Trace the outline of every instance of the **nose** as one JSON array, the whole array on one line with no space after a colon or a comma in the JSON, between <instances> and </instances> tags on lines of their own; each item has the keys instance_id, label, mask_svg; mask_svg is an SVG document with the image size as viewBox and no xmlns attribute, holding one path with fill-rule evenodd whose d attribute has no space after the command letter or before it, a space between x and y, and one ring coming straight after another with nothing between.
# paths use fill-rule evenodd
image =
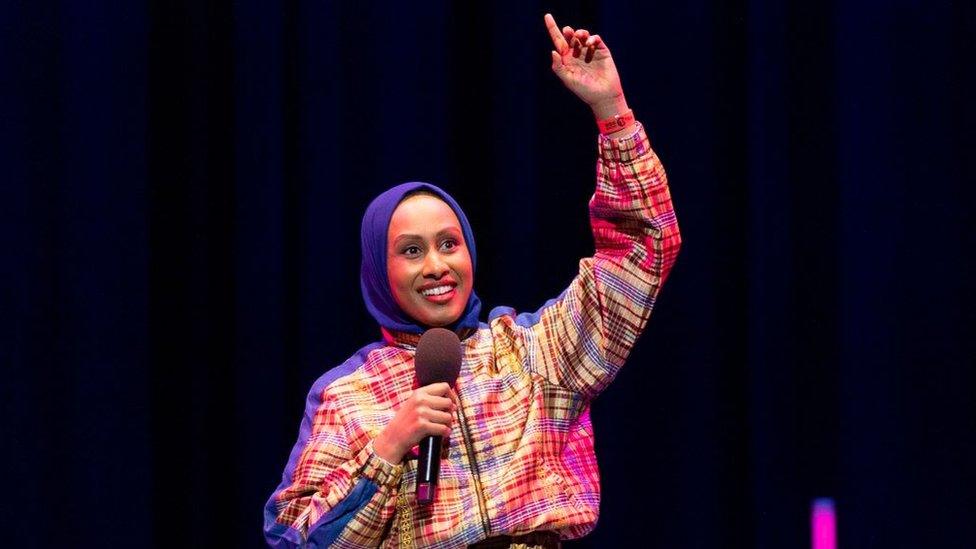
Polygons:
<instances>
[{"instance_id":1,"label":"nose","mask_svg":"<svg viewBox=\"0 0 976 549\"><path fill-rule=\"evenodd\" d=\"M429 277L438 279L448 273L449 267L440 254L435 251L434 252L428 253L424 260L423 273L424 277Z\"/></svg>"}]
</instances>

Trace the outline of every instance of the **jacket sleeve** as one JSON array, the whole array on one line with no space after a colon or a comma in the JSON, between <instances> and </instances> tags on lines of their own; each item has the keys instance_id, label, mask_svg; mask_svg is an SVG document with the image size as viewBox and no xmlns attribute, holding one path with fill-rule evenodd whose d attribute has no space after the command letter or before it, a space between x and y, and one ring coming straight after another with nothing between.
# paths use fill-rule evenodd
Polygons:
<instances>
[{"instance_id":1,"label":"jacket sleeve","mask_svg":"<svg viewBox=\"0 0 976 549\"><path fill-rule=\"evenodd\" d=\"M264 529L267 542L271 547L377 547L384 536L395 512L395 497L403 467L388 463L374 453L372 441L367 435L351 436L343 419L343 412L336 398L317 383L310 391L298 441L294 447L280 484L266 504L264 514Z\"/></svg>"},{"instance_id":2,"label":"jacket sleeve","mask_svg":"<svg viewBox=\"0 0 976 549\"><path fill-rule=\"evenodd\" d=\"M680 237L664 170L640 124L632 136L620 139L600 138L595 192L589 204L590 218L596 248L594 256L580 261L578 274L563 293L534 313L512 316L503 311L491 315L493 329L514 332L499 340L515 341L516 351L525 367L553 383L592 398L607 386L624 362L650 315L658 294L676 258L680 245Z\"/></svg>"}]
</instances>

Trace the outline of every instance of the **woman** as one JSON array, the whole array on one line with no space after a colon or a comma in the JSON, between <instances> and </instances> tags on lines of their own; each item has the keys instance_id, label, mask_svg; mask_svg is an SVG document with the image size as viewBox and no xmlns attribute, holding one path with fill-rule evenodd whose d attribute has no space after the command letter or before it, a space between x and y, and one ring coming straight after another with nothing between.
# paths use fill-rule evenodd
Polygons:
<instances>
[{"instance_id":1,"label":"woman","mask_svg":"<svg viewBox=\"0 0 976 549\"><path fill-rule=\"evenodd\" d=\"M552 68L562 81L592 108L601 128L596 191L589 206L597 253L581 261L579 273L567 290L533 314L515 314L510 308L493 309L486 323L479 322L480 302L472 289L476 255L473 234L460 206L441 189L426 183L404 183L378 196L368 208L362 226L362 290L367 306L382 328L383 341L365 347L345 363L322 376L312 387L301 431L279 486L265 507L265 534L271 546L350 547L559 547L559 540L584 536L597 523L599 484L588 404L612 380L647 321L655 299L681 246L663 169L627 107L612 58L599 36L567 27L560 31L549 14L544 19L553 41ZM444 383L417 387L412 358L421 333L432 326L452 328L462 340L463 364L454 389ZM414 493L416 462L409 459L411 449L428 434L445 436L437 493L432 505L418 505Z\"/></svg>"}]
</instances>

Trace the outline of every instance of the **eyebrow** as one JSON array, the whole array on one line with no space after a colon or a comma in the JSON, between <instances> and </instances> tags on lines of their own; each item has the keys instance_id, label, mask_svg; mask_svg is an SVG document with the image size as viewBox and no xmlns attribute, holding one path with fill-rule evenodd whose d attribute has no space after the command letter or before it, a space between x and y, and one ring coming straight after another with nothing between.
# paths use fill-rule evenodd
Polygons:
<instances>
[{"instance_id":1,"label":"eyebrow","mask_svg":"<svg viewBox=\"0 0 976 549\"><path fill-rule=\"evenodd\" d=\"M435 237L441 237L446 235L457 236L462 232L456 227L446 227L436 233ZM394 240L394 246L405 240L423 240L422 236L414 234L399 234Z\"/></svg>"}]
</instances>

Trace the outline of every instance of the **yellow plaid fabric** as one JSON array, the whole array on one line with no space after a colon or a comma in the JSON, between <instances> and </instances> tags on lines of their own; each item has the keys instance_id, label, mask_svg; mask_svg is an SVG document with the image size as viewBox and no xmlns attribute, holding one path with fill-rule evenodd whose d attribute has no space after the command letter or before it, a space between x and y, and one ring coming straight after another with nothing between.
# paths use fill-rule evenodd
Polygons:
<instances>
[{"instance_id":1,"label":"yellow plaid fabric","mask_svg":"<svg viewBox=\"0 0 976 549\"><path fill-rule=\"evenodd\" d=\"M462 404L451 436L446 439L435 502L420 507L414 498L416 461L388 464L374 454L371 442L394 415L405 395L416 387L413 358L418 336L384 332L384 341L367 347L317 381L311 390L301 431L279 486L265 507L265 534L270 545L285 547L462 547L493 536L550 530L569 540L590 532L597 520L600 491L588 403L614 378L648 319L656 297L678 253L680 239L664 172L640 125L633 136L621 139L600 138L596 191L589 205L597 253L580 261L579 273L566 291L534 313L518 314L507 308L494 309L480 329L464 335L462 368L456 387Z\"/></svg>"}]
</instances>

